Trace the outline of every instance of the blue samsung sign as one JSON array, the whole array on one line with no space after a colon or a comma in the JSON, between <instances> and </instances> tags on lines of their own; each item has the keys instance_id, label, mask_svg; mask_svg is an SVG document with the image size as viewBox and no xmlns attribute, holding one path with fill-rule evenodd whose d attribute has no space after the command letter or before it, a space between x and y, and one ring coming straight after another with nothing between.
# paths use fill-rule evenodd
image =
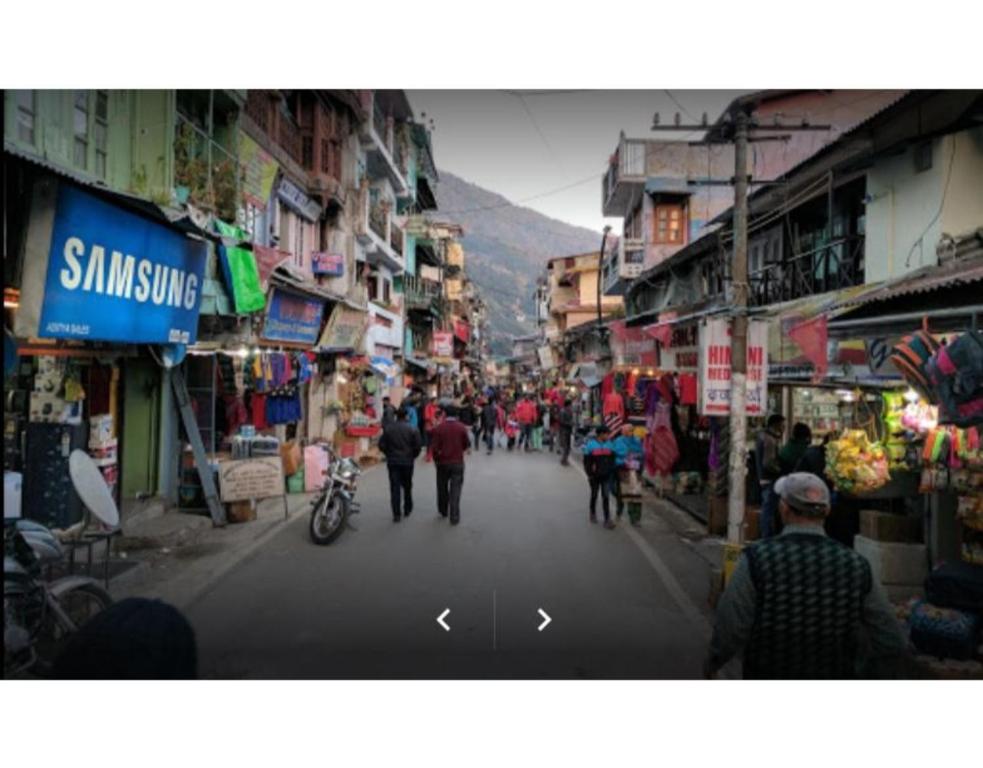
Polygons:
<instances>
[{"instance_id":1,"label":"blue samsung sign","mask_svg":"<svg viewBox=\"0 0 983 768\"><path fill-rule=\"evenodd\" d=\"M195 343L208 244L185 236L168 227L111 204L80 189L62 183L58 192L38 335L45 338L78 339L132 343Z\"/></svg>"}]
</instances>

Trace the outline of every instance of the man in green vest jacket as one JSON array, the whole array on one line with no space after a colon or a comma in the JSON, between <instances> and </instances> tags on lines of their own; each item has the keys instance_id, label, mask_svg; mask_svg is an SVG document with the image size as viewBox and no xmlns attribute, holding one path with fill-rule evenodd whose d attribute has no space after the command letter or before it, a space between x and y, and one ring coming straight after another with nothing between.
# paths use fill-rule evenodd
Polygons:
<instances>
[{"instance_id":1,"label":"man in green vest jacket","mask_svg":"<svg viewBox=\"0 0 983 768\"><path fill-rule=\"evenodd\" d=\"M775 482L784 529L780 535L746 547L719 603L712 641L704 672L710 678L739 652L742 656L744 677L762 679L833 679L899 676L907 644L892 608L864 557L826 536L822 524L830 509L829 490L823 481L810 473L796 472Z\"/></svg>"}]
</instances>

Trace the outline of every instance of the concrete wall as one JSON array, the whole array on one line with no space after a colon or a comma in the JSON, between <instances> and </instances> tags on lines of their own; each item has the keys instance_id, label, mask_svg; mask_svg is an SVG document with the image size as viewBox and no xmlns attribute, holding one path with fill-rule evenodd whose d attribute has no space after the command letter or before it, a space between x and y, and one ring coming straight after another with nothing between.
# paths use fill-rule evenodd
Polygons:
<instances>
[{"instance_id":1,"label":"concrete wall","mask_svg":"<svg viewBox=\"0 0 983 768\"><path fill-rule=\"evenodd\" d=\"M936 247L943 233L957 236L983 224L983 194L979 191L983 172L983 131L976 129L932 141L932 167L919 173L915 167L915 148L909 148L902 154L880 160L868 173L867 190L871 199L867 206L866 233L866 282L873 282L895 278L922 267L937 264Z\"/></svg>"}]
</instances>

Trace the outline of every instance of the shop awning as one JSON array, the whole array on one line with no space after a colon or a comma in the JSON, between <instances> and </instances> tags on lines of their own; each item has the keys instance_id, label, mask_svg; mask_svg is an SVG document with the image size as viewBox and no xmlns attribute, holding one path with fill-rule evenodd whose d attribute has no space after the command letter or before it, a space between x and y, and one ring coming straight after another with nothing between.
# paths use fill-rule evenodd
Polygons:
<instances>
[{"instance_id":1,"label":"shop awning","mask_svg":"<svg viewBox=\"0 0 983 768\"><path fill-rule=\"evenodd\" d=\"M287 263L280 263L273 270L270 276L270 285L275 286L302 293L319 300L343 304L355 310L366 310L367 308L349 300L344 296L327 289L293 266Z\"/></svg>"},{"instance_id":2,"label":"shop awning","mask_svg":"<svg viewBox=\"0 0 983 768\"><path fill-rule=\"evenodd\" d=\"M404 360L408 365L416 368L424 372L429 371L432 365L428 360L409 356L405 356Z\"/></svg>"},{"instance_id":3,"label":"shop awning","mask_svg":"<svg viewBox=\"0 0 983 768\"><path fill-rule=\"evenodd\" d=\"M158 205L148 200L109 188L105 183L53 163L43 158L27 152L11 142L4 141L4 152L54 175L84 187L89 191L118 205L167 225L186 234L216 242L220 241L220 236L207 228L207 223L196 219L191 209L181 209Z\"/></svg>"},{"instance_id":4,"label":"shop awning","mask_svg":"<svg viewBox=\"0 0 983 768\"><path fill-rule=\"evenodd\" d=\"M592 388L600 384L602 380L600 376L595 362L583 362L574 364L567 378L567 382L573 384L578 382L584 384L587 388Z\"/></svg>"},{"instance_id":5,"label":"shop awning","mask_svg":"<svg viewBox=\"0 0 983 768\"><path fill-rule=\"evenodd\" d=\"M381 356L373 356L369 358L370 367L374 371L386 379L387 383L393 383L400 374L402 369L391 359Z\"/></svg>"}]
</instances>

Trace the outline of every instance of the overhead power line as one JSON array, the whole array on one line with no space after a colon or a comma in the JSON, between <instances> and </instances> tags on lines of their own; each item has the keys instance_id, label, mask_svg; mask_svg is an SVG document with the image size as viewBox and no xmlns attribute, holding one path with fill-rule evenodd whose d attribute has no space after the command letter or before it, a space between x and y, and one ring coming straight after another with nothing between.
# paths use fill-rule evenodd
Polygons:
<instances>
[{"instance_id":1,"label":"overhead power line","mask_svg":"<svg viewBox=\"0 0 983 768\"><path fill-rule=\"evenodd\" d=\"M677 99L668 89L663 91L670 99L687 117L695 122L699 120L689 112Z\"/></svg>"},{"instance_id":2,"label":"overhead power line","mask_svg":"<svg viewBox=\"0 0 983 768\"><path fill-rule=\"evenodd\" d=\"M592 181L596 182L601 177L596 173L585 178L567 185L553 189L516 201L508 201L498 204L467 209L449 210L438 210L437 214L441 216L446 215L478 212L513 207L517 207L529 202L556 194Z\"/></svg>"}]
</instances>

